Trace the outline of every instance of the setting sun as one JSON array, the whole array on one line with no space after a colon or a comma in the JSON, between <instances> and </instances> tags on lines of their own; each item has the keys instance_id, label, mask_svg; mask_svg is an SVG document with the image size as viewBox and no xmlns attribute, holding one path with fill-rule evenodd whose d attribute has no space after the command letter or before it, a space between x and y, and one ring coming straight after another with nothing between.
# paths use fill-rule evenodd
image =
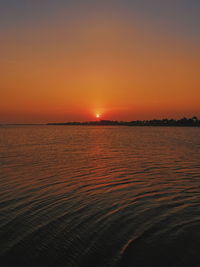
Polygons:
<instances>
[{"instance_id":1,"label":"setting sun","mask_svg":"<svg viewBox=\"0 0 200 267\"><path fill-rule=\"evenodd\" d=\"M96 114L96 118L100 118L100 114Z\"/></svg>"}]
</instances>

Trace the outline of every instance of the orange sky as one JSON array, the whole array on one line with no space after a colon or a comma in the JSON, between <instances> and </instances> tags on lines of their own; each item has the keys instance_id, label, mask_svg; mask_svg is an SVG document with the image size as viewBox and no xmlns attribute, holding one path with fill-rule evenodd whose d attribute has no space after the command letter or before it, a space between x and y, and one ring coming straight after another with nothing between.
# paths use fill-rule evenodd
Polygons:
<instances>
[{"instance_id":1,"label":"orange sky","mask_svg":"<svg viewBox=\"0 0 200 267\"><path fill-rule=\"evenodd\" d=\"M46 19L27 25L15 25L7 26L2 33L0 45L0 85L1 89L0 108L0 123L40 123L52 121L77 121L94 120L95 113L100 113L103 119L113 119L126 120L160 118L165 117L200 116L200 76L199 65L200 61L199 42L189 38L188 35L180 34L173 30L165 29L158 24L153 25L143 18L136 16L134 18L122 16L117 13L113 15L105 14L88 15L83 18L78 14L66 19L64 12L56 15L53 20Z\"/></svg>"}]
</instances>

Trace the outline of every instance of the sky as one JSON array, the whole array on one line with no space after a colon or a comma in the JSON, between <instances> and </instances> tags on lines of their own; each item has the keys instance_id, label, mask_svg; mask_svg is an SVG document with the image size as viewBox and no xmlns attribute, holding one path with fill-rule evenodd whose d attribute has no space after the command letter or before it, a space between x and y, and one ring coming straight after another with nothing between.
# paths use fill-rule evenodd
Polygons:
<instances>
[{"instance_id":1,"label":"sky","mask_svg":"<svg viewBox=\"0 0 200 267\"><path fill-rule=\"evenodd\" d=\"M162 118L176 118L196 116L200 117L200 0L117 0L113 1L81 0L68 1L60 0L0 0L0 123L35 123L95 120L96 114L101 114L100 119L123 120L128 120Z\"/></svg>"}]
</instances>

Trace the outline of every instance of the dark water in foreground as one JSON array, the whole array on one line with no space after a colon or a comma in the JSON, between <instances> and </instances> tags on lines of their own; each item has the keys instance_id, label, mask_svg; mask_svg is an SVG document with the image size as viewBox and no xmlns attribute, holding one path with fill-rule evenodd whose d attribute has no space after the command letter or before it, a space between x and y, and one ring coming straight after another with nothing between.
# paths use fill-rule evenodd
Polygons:
<instances>
[{"instance_id":1,"label":"dark water in foreground","mask_svg":"<svg viewBox=\"0 0 200 267\"><path fill-rule=\"evenodd\" d=\"M0 134L0 258L1 266L31 266L38 267L43 266L92 267L167 266L200 266L200 128L111 127L57 126L28 126L26 127L0 127Z\"/></svg>"}]
</instances>

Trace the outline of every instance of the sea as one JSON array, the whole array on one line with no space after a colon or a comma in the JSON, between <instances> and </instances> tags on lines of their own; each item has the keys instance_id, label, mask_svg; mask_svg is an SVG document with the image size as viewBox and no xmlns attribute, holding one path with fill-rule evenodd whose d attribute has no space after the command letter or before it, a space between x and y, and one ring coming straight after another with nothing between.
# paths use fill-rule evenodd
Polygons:
<instances>
[{"instance_id":1,"label":"sea","mask_svg":"<svg viewBox=\"0 0 200 267\"><path fill-rule=\"evenodd\" d=\"M61 126L39 125L26 126L14 125L0 126L0 267L183 267L200 267L200 128L186 127L139 127L117 126Z\"/></svg>"}]
</instances>

